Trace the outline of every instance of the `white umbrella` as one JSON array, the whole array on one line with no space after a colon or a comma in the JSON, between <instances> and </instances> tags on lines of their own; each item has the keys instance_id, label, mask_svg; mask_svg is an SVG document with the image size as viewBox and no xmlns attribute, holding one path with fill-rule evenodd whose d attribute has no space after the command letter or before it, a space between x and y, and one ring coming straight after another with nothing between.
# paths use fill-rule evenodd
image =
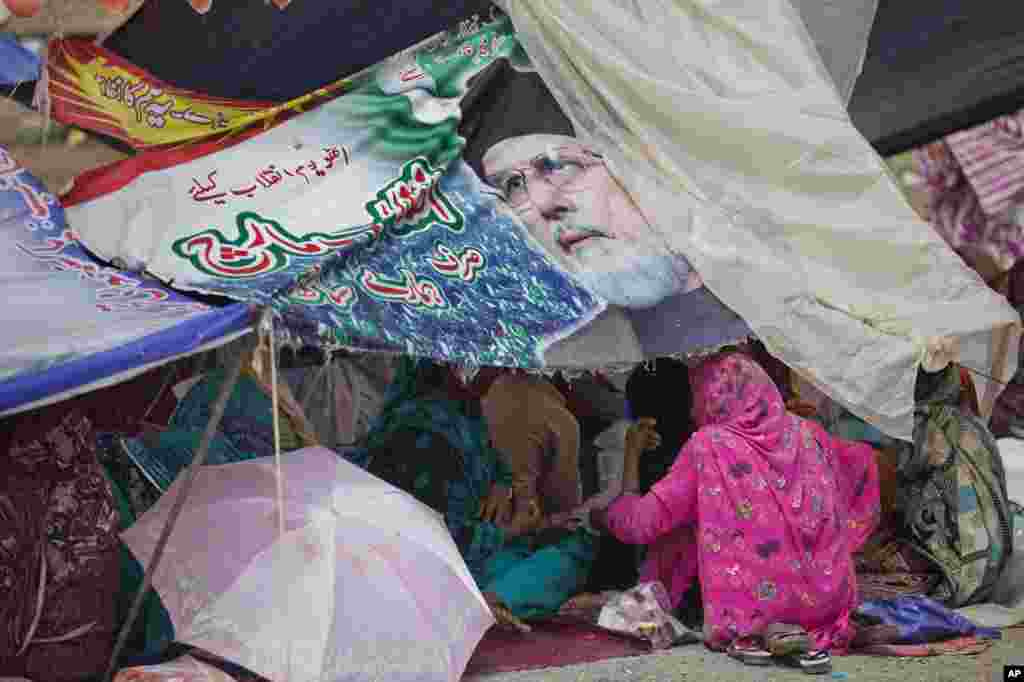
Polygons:
<instances>
[{"instance_id":1,"label":"white umbrella","mask_svg":"<svg viewBox=\"0 0 1024 682\"><path fill-rule=\"evenodd\" d=\"M457 681L493 618L439 515L410 496L322 448L308 448L283 455L285 534L279 533L276 468L272 458L202 468L152 581L172 617L177 640L220 655L276 682L400 679L414 681ZM122 536L143 565L149 561L183 479L179 478L161 501Z\"/></svg>"}]
</instances>

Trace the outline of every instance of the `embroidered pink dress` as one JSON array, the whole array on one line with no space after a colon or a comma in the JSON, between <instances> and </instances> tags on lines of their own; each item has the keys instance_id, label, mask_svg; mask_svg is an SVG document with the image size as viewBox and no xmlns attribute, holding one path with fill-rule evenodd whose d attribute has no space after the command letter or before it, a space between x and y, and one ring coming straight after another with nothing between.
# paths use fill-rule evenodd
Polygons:
<instances>
[{"instance_id":1,"label":"embroidered pink dress","mask_svg":"<svg viewBox=\"0 0 1024 682\"><path fill-rule=\"evenodd\" d=\"M667 586L674 606L699 575L703 598L707 644L714 649L725 649L734 638L758 636L765 626L775 623L801 624L811 635L817 648L841 653L852 639L849 617L857 602L853 555L878 523L879 497L877 467L871 447L832 438L818 425L787 412L780 394L766 373L746 355L732 353L711 357L692 373L694 416L700 429L684 446L670 472L644 496L623 495L607 510L608 529L623 542L650 545L640 582L659 580Z\"/></svg>"}]
</instances>

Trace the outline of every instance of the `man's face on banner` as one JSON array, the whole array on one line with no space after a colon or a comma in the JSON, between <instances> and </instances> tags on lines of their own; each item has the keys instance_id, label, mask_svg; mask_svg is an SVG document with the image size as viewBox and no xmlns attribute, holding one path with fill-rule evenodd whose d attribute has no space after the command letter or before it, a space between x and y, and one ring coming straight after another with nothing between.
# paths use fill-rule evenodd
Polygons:
<instances>
[{"instance_id":1,"label":"man's face on banner","mask_svg":"<svg viewBox=\"0 0 1024 682\"><path fill-rule=\"evenodd\" d=\"M631 199L611 176L601 157L570 137L547 135L530 135L505 140L489 149L482 160L486 180L522 220L533 235L555 259L580 278L584 285L613 305L634 308L650 307L670 296L694 287L688 277L690 270L686 263L669 252L663 241L656 235Z\"/></svg>"}]
</instances>

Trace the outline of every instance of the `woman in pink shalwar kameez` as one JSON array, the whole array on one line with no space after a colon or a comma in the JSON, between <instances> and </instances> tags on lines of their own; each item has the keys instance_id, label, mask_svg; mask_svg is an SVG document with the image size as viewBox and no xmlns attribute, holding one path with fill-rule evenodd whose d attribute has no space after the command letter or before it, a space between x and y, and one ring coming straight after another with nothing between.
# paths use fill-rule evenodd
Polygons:
<instances>
[{"instance_id":1,"label":"woman in pink shalwar kameez","mask_svg":"<svg viewBox=\"0 0 1024 682\"><path fill-rule=\"evenodd\" d=\"M764 639L782 624L802 627L809 636L811 653L794 661L809 666L828 662L827 652L843 652L852 638L849 616L856 607L856 581L852 556L876 526L879 508L877 465L870 447L833 438L818 425L787 412L779 392L763 369L745 354L727 353L708 358L691 375L695 421L699 429L682 449L670 472L645 495L624 494L595 519L623 542L651 545L639 580L663 582L676 607L693 580L699 577L704 607L706 644L713 649L727 651L748 662L760 662L742 652L765 653ZM639 457L639 446L626 456Z\"/></svg>"}]
</instances>

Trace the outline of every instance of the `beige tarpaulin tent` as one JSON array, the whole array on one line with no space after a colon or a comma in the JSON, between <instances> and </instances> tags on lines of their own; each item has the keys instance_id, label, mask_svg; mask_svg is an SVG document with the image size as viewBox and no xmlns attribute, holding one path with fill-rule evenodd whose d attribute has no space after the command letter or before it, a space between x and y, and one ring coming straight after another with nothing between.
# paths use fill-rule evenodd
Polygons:
<instances>
[{"instance_id":1,"label":"beige tarpaulin tent","mask_svg":"<svg viewBox=\"0 0 1024 682\"><path fill-rule=\"evenodd\" d=\"M532 60L577 128L605 150L617 175L669 243L680 249L696 267L710 289L748 322L773 353L864 418L895 437L910 438L914 384L919 364L958 356L966 366L1004 380L1015 370L1020 318L1004 299L990 290L910 208L877 154L851 124L843 101L797 11L788 0L758 2L686 0L637 3L618 0L597 4L555 0L510 0L500 3L510 14ZM981 400L990 407L997 393L990 386ZM856 49L845 57L845 64L860 64Z\"/></svg>"}]
</instances>

